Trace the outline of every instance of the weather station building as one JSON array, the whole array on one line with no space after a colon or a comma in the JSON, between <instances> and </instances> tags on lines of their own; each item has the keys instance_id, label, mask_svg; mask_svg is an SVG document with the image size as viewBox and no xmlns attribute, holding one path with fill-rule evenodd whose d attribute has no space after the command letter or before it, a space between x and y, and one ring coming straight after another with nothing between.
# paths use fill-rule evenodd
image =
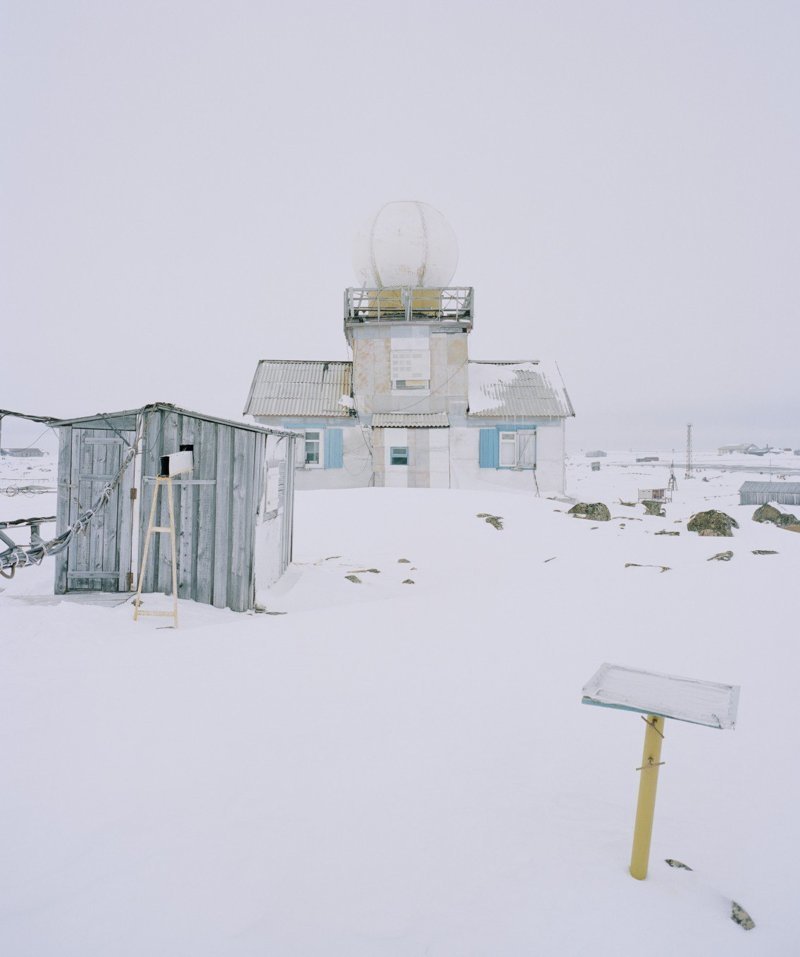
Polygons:
<instances>
[{"instance_id":1,"label":"weather station building","mask_svg":"<svg viewBox=\"0 0 800 957\"><path fill-rule=\"evenodd\" d=\"M468 342L474 319L474 289L451 285L458 258L457 238L441 213L419 201L387 203L359 232L354 243L354 266L362 285L344 290L344 333L353 361L259 360L244 412L259 424L297 431L304 437L297 460L297 489L367 487L479 488L488 486L560 496L565 490L565 421L575 413L557 367L534 359L491 361L469 359Z\"/></svg>"}]
</instances>

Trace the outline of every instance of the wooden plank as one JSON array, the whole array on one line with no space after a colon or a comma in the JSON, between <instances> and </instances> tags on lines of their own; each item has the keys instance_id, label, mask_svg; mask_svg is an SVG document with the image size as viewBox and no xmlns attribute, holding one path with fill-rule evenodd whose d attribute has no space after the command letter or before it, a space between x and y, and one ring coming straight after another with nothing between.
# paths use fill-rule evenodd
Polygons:
<instances>
[{"instance_id":1,"label":"wooden plank","mask_svg":"<svg viewBox=\"0 0 800 957\"><path fill-rule=\"evenodd\" d=\"M195 537L195 568L193 597L200 602L211 604L213 597L215 531L216 517L216 485L198 485L196 495L197 499ZM212 482L216 476L217 446L217 433L220 425L200 419L195 442L195 476L199 481Z\"/></svg>"},{"instance_id":2,"label":"wooden plank","mask_svg":"<svg viewBox=\"0 0 800 957\"><path fill-rule=\"evenodd\" d=\"M118 488L118 496L116 512L119 532L118 536L117 563L116 567L118 572L117 589L121 592L130 591L132 587L132 550L134 530L133 526L134 518L134 503L130 496L134 481L135 460L130 460L121 478ZM132 446L136 438L135 432L123 433ZM122 446L121 453L123 459L128 453L128 446Z\"/></svg>"},{"instance_id":3,"label":"wooden plank","mask_svg":"<svg viewBox=\"0 0 800 957\"><path fill-rule=\"evenodd\" d=\"M180 598L193 598L195 571L195 558L194 535L197 507L195 488L190 485L180 485L176 481L173 485L176 507L176 522L178 573L178 594ZM190 416L179 416L180 444L195 444L197 420Z\"/></svg>"},{"instance_id":4,"label":"wooden plank","mask_svg":"<svg viewBox=\"0 0 800 957\"><path fill-rule=\"evenodd\" d=\"M283 453L285 457L285 472L282 503L280 507L282 515L282 547L281 574L285 571L292 559L295 468L295 458L297 454L297 443L295 439L288 438L282 441Z\"/></svg>"},{"instance_id":5,"label":"wooden plank","mask_svg":"<svg viewBox=\"0 0 800 957\"><path fill-rule=\"evenodd\" d=\"M178 451L180 442L179 419L177 412L165 411L162 414L161 437L161 456ZM171 547L169 537L165 536L160 543L156 590L171 595L172 591ZM167 496L165 492L161 496L157 517L157 524L161 526L168 526L170 522ZM177 528L180 520L180 497L175 494L175 523Z\"/></svg>"},{"instance_id":6,"label":"wooden plank","mask_svg":"<svg viewBox=\"0 0 800 957\"><path fill-rule=\"evenodd\" d=\"M94 563L100 565L100 575L102 579L100 591L117 591L117 581L107 577L109 573L118 573L118 506L119 496L116 487L109 501L96 515L92 522L99 522L99 541L100 559ZM101 443L99 447L105 449L105 460L102 464L102 474L113 476L109 479L103 479L95 482L96 490L95 502L102 493L107 483L113 480L121 465L123 442L118 436L115 442L108 441Z\"/></svg>"},{"instance_id":7,"label":"wooden plank","mask_svg":"<svg viewBox=\"0 0 800 957\"><path fill-rule=\"evenodd\" d=\"M250 438L253 449L253 460L251 489L248 502L249 528L248 532L249 570L247 586L247 611L255 606L256 571L256 536L259 517L259 506L263 499L266 489L267 467L267 445L266 436L252 433ZM276 542L273 547L278 548L280 543Z\"/></svg>"},{"instance_id":8,"label":"wooden plank","mask_svg":"<svg viewBox=\"0 0 800 957\"><path fill-rule=\"evenodd\" d=\"M254 445L249 434L239 430L234 431L234 454L231 532L231 552L228 587L228 606L236 611L245 611L249 608L250 584L252 580L253 552L251 538L253 523L253 513L251 507L254 491Z\"/></svg>"},{"instance_id":9,"label":"wooden plank","mask_svg":"<svg viewBox=\"0 0 800 957\"><path fill-rule=\"evenodd\" d=\"M60 535L66 531L70 523L70 486L72 474L72 427L59 427L57 506L57 517L56 534ZM68 548L55 556L55 571L54 594L66 594L68 587Z\"/></svg>"},{"instance_id":10,"label":"wooden plank","mask_svg":"<svg viewBox=\"0 0 800 957\"><path fill-rule=\"evenodd\" d=\"M80 476L91 475L93 462L92 449L82 442L88 430L73 428L73 473L72 488L73 498L71 511L73 523L88 508L91 495L91 483ZM80 531L74 537L70 553L69 572L87 572L89 567L90 544L87 531ZM75 576L72 587L79 587ZM80 588L90 588L88 581Z\"/></svg>"},{"instance_id":11,"label":"wooden plank","mask_svg":"<svg viewBox=\"0 0 800 957\"><path fill-rule=\"evenodd\" d=\"M97 578L93 578L92 590L106 590L107 581L102 579L102 572L110 570L110 564L113 560L107 551L109 544L114 551L116 547L116 537L115 522L109 517L109 503L94 514L89 527L90 543L90 565L92 572L101 573ZM116 445L105 443L89 446L94 452L93 468L96 474L92 481L92 503L96 502L103 491L108 481L105 476L116 471L116 450L120 444L118 439Z\"/></svg>"},{"instance_id":12,"label":"wooden plank","mask_svg":"<svg viewBox=\"0 0 800 957\"><path fill-rule=\"evenodd\" d=\"M162 412L152 409L145 417L141 449L141 480L138 492L140 498L139 511L139 525L136 531L139 541L138 554L144 557L144 544L153 496L156 488L155 479L159 472L161 452L161 426ZM146 566L143 571L142 592L154 592L157 588L157 571L160 554L159 536L155 536L151 541L148 551ZM154 481L144 481L148 477Z\"/></svg>"},{"instance_id":13,"label":"wooden plank","mask_svg":"<svg viewBox=\"0 0 800 957\"><path fill-rule=\"evenodd\" d=\"M216 481L215 510L216 515L214 545L213 603L215 607L228 607L228 589L231 535L232 480L233 462L233 429L227 426L217 425Z\"/></svg>"},{"instance_id":14,"label":"wooden plank","mask_svg":"<svg viewBox=\"0 0 800 957\"><path fill-rule=\"evenodd\" d=\"M116 431L136 430L136 414L125 415L109 414L108 416L102 417L89 417L79 420L74 420L71 428L90 430L96 432L102 432L108 435L110 431L113 435L115 429Z\"/></svg>"}]
</instances>

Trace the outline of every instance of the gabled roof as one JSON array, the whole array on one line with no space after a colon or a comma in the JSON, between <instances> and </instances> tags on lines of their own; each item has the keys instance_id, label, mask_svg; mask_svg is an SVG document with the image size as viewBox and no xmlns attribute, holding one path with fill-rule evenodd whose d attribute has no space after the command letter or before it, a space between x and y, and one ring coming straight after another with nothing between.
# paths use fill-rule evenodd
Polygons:
<instances>
[{"instance_id":1,"label":"gabled roof","mask_svg":"<svg viewBox=\"0 0 800 957\"><path fill-rule=\"evenodd\" d=\"M471 360L468 364L468 412L469 416L497 418L522 417L569 417L575 414L559 371L555 365L550 366L537 360L516 362L508 361L485 362Z\"/></svg>"},{"instance_id":2,"label":"gabled roof","mask_svg":"<svg viewBox=\"0 0 800 957\"><path fill-rule=\"evenodd\" d=\"M446 413L374 413L372 419L372 428L449 428L449 420Z\"/></svg>"},{"instance_id":3,"label":"gabled roof","mask_svg":"<svg viewBox=\"0 0 800 957\"><path fill-rule=\"evenodd\" d=\"M352 414L350 408L340 402L342 396L352 397L352 362L259 360L244 411L244 415L263 416L327 416L346 417Z\"/></svg>"}]
</instances>

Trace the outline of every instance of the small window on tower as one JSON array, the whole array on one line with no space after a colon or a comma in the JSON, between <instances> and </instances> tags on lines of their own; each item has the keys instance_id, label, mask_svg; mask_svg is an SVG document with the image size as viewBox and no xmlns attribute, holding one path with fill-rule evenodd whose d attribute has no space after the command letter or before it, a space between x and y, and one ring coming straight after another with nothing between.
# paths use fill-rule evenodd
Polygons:
<instances>
[{"instance_id":1,"label":"small window on tower","mask_svg":"<svg viewBox=\"0 0 800 957\"><path fill-rule=\"evenodd\" d=\"M390 447L390 465L395 466L408 466L408 447Z\"/></svg>"}]
</instances>

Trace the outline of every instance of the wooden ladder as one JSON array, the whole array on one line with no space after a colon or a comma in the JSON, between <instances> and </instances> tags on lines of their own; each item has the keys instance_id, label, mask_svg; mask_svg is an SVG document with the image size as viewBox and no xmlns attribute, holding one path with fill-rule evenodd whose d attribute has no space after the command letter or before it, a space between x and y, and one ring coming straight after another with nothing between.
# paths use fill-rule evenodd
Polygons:
<instances>
[{"instance_id":1,"label":"wooden ladder","mask_svg":"<svg viewBox=\"0 0 800 957\"><path fill-rule=\"evenodd\" d=\"M167 476L156 477L144 546L142 561L138 576L138 585L136 594L134 598L134 622L141 616L150 616L173 617L174 627L178 628L178 602L176 546L173 488L171 477ZM141 596L144 573L148 557L151 538L154 533L170 534L171 543L172 588L173 606L172 611L156 610L141 610ZM169 524L165 526L154 525L159 495L162 488L166 488L167 494Z\"/></svg>"}]
</instances>

